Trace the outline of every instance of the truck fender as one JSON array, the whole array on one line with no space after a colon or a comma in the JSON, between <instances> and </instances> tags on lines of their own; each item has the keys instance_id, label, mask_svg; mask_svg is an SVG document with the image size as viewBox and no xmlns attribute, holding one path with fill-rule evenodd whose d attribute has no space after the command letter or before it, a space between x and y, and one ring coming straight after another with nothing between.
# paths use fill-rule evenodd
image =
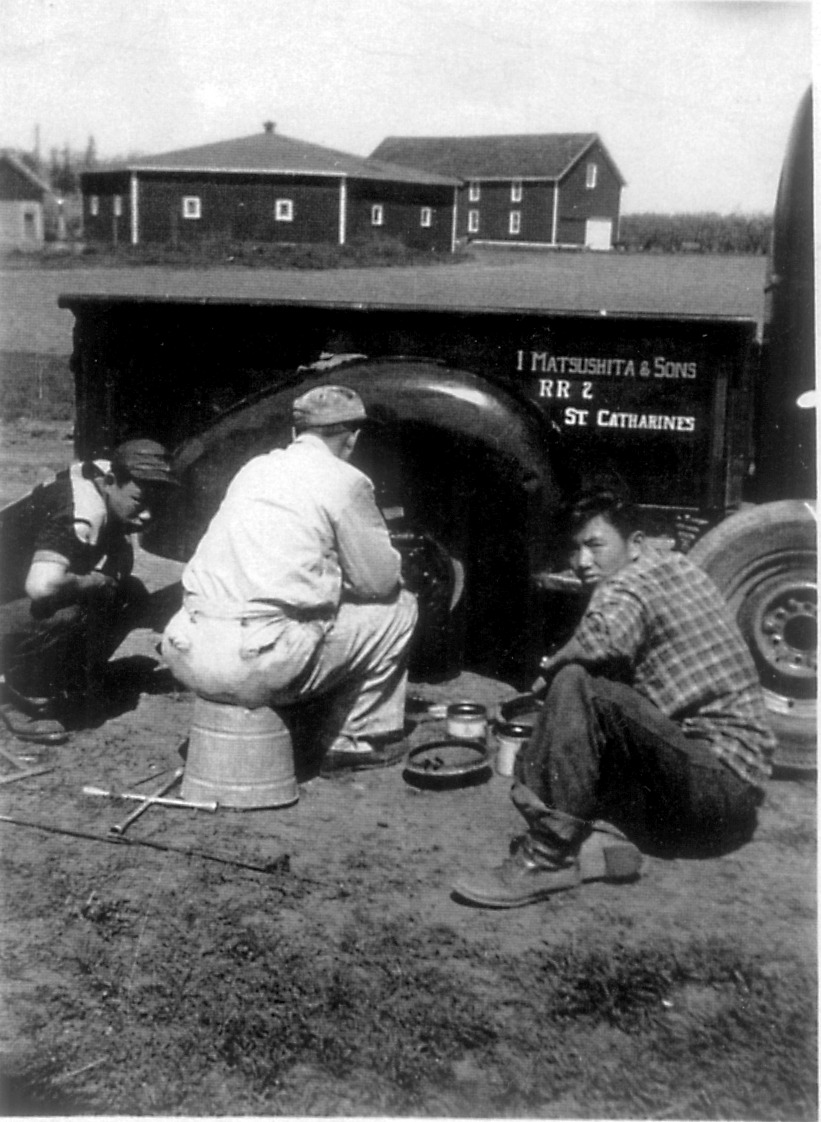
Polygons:
<instances>
[{"instance_id":1,"label":"truck fender","mask_svg":"<svg viewBox=\"0 0 821 1122\"><path fill-rule=\"evenodd\" d=\"M788 771L812 771L816 769L817 705L817 515L814 501L784 500L751 507L727 518L696 543L688 556L710 575L729 603L759 671L770 721L778 741L774 763L777 769Z\"/></svg>"},{"instance_id":2,"label":"truck fender","mask_svg":"<svg viewBox=\"0 0 821 1122\"><path fill-rule=\"evenodd\" d=\"M362 395L369 417L387 427L408 425L456 434L481 442L499 460L500 470L548 509L560 500L548 462L541 415L531 406L470 372L455 370L424 360L379 359L360 362L333 371L333 380L348 385ZM174 471L182 484L171 522L155 528L144 540L147 549L178 560L188 559L237 471L254 456L288 444L291 438L291 406L295 399L315 386L329 382L329 371L313 372L249 398L224 413L205 431L174 450Z\"/></svg>"},{"instance_id":3,"label":"truck fender","mask_svg":"<svg viewBox=\"0 0 821 1122\"><path fill-rule=\"evenodd\" d=\"M292 401L313 387L331 381L347 384L361 395L374 427L362 433L352 462L371 475L411 588L420 596L421 640L415 666L437 664L441 669L487 658L491 646L518 676L538 642L532 607L530 573L540 566L547 516L560 500L549 462L544 419L535 407L468 371L451 369L430 360L410 358L355 361L329 370L304 369L285 384L247 400L227 411L207 430L175 451L175 470L182 483L179 496L143 541L145 549L185 561L192 553L234 475L250 458L290 442Z\"/></svg>"}]
</instances>

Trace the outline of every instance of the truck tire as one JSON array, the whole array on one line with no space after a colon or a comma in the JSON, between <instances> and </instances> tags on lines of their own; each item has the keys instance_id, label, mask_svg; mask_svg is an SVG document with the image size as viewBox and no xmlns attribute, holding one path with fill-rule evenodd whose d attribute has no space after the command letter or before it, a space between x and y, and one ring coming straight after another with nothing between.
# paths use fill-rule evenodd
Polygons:
<instances>
[{"instance_id":1,"label":"truck tire","mask_svg":"<svg viewBox=\"0 0 821 1122\"><path fill-rule=\"evenodd\" d=\"M774 762L778 770L807 772L816 770L817 702L817 551L815 503L788 499L753 507L731 516L699 540L688 555L712 578L730 604L758 669L771 723L778 741Z\"/></svg>"}]
</instances>

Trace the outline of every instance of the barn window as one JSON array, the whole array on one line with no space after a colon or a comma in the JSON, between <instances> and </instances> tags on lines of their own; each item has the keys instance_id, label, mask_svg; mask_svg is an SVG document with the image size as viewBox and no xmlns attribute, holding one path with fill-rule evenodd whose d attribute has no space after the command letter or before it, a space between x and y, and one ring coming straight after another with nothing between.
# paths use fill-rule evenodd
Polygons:
<instances>
[{"instance_id":1,"label":"barn window","mask_svg":"<svg viewBox=\"0 0 821 1122\"><path fill-rule=\"evenodd\" d=\"M522 201L523 189L521 180L514 180L511 185L511 202L517 203Z\"/></svg>"},{"instance_id":2,"label":"barn window","mask_svg":"<svg viewBox=\"0 0 821 1122\"><path fill-rule=\"evenodd\" d=\"M430 228L432 225L432 218L433 212L431 207L422 207L420 214L420 225L424 228Z\"/></svg>"},{"instance_id":3,"label":"barn window","mask_svg":"<svg viewBox=\"0 0 821 1122\"><path fill-rule=\"evenodd\" d=\"M468 210L468 233L478 233L479 229L479 210Z\"/></svg>"},{"instance_id":4,"label":"barn window","mask_svg":"<svg viewBox=\"0 0 821 1122\"><path fill-rule=\"evenodd\" d=\"M509 217L509 233L512 235L519 235L521 228L521 211L515 210L510 212Z\"/></svg>"},{"instance_id":5,"label":"barn window","mask_svg":"<svg viewBox=\"0 0 821 1122\"><path fill-rule=\"evenodd\" d=\"M201 199L197 196L188 196L182 198L182 210L183 218L188 219L201 219Z\"/></svg>"},{"instance_id":6,"label":"barn window","mask_svg":"<svg viewBox=\"0 0 821 1122\"><path fill-rule=\"evenodd\" d=\"M586 189L595 189L597 182L597 170L598 172L597 164L593 163L588 163L586 169Z\"/></svg>"},{"instance_id":7,"label":"barn window","mask_svg":"<svg viewBox=\"0 0 821 1122\"><path fill-rule=\"evenodd\" d=\"M275 203L275 220L283 222L293 222L293 200L289 199L277 199Z\"/></svg>"},{"instance_id":8,"label":"barn window","mask_svg":"<svg viewBox=\"0 0 821 1122\"><path fill-rule=\"evenodd\" d=\"M384 222L384 207L380 204L376 204L371 207L371 226L382 226Z\"/></svg>"},{"instance_id":9,"label":"barn window","mask_svg":"<svg viewBox=\"0 0 821 1122\"><path fill-rule=\"evenodd\" d=\"M122 200L122 195L113 195L113 213L115 217L121 216L123 211Z\"/></svg>"},{"instance_id":10,"label":"barn window","mask_svg":"<svg viewBox=\"0 0 821 1122\"><path fill-rule=\"evenodd\" d=\"M478 181L469 181L469 191L468 196L470 202L476 202L480 200L480 185Z\"/></svg>"},{"instance_id":11,"label":"barn window","mask_svg":"<svg viewBox=\"0 0 821 1122\"><path fill-rule=\"evenodd\" d=\"M89 199L89 213L91 217L96 217L99 213L99 197L93 194Z\"/></svg>"}]
</instances>

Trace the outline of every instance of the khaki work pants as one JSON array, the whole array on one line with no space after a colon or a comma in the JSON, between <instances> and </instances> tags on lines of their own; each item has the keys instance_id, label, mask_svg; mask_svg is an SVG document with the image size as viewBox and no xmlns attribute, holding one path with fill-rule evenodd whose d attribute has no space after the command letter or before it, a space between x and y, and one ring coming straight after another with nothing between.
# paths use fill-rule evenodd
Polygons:
<instances>
[{"instance_id":1,"label":"khaki work pants","mask_svg":"<svg viewBox=\"0 0 821 1122\"><path fill-rule=\"evenodd\" d=\"M208 700L254 708L262 706L286 707L327 697L328 704L323 723L323 738L330 742L340 733L365 739L403 730L409 644L417 618L416 597L404 589L390 602L368 603L342 602L334 618L298 620L276 610L266 614L227 618L214 614L214 608L190 596L166 628L161 651L174 676L187 687Z\"/></svg>"}]
</instances>

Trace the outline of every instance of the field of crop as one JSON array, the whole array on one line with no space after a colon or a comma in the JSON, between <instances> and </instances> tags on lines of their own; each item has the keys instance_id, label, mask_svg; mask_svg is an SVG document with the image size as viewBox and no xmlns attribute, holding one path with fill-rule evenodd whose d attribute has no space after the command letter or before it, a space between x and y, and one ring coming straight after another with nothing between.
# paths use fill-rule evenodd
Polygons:
<instances>
[{"instance_id":1,"label":"field of crop","mask_svg":"<svg viewBox=\"0 0 821 1122\"><path fill-rule=\"evenodd\" d=\"M419 268L406 267L309 271L251 270L235 267L201 269L143 268L90 268L73 263L62 268L26 267L24 263L0 269L0 351L66 355L71 351L72 315L56 306L60 293L113 293L158 296L223 297L231 299L276 298L442 306L543 308L561 310L743 316L762 320L765 261L762 257L687 255L477 252L461 264Z\"/></svg>"}]
</instances>

